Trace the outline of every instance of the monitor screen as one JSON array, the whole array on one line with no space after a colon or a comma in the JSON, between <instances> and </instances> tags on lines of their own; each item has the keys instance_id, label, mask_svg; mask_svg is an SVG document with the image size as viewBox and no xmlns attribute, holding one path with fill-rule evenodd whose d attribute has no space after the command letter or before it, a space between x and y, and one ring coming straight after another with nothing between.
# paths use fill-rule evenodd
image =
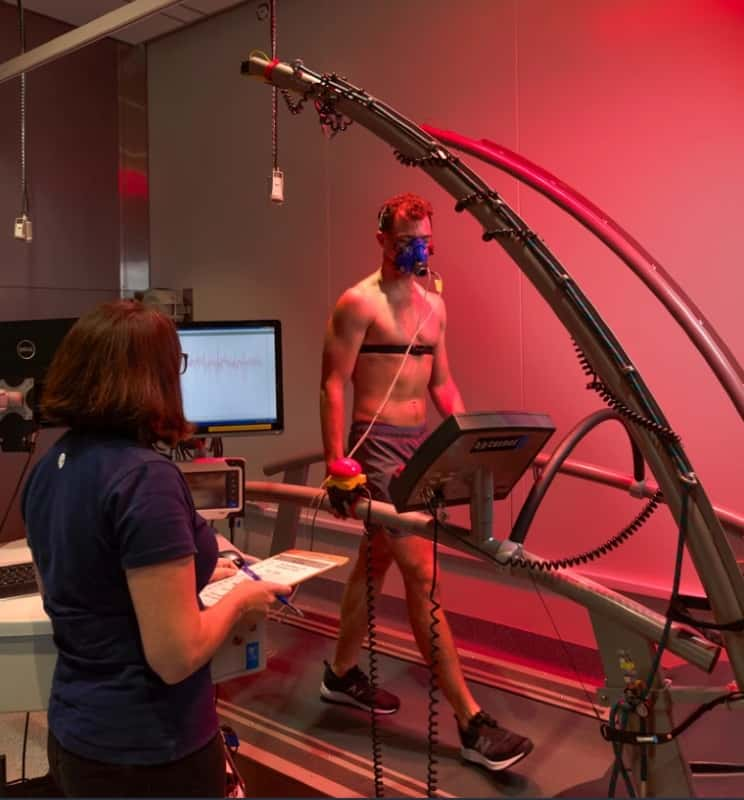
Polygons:
<instances>
[{"instance_id":1,"label":"monitor screen","mask_svg":"<svg viewBox=\"0 0 744 800\"><path fill-rule=\"evenodd\" d=\"M178 329L182 351L188 355L187 368L181 379L185 417L197 426L196 435L221 436L265 431L278 432L284 430L281 353L281 323L276 320L180 323Z\"/></svg>"}]
</instances>

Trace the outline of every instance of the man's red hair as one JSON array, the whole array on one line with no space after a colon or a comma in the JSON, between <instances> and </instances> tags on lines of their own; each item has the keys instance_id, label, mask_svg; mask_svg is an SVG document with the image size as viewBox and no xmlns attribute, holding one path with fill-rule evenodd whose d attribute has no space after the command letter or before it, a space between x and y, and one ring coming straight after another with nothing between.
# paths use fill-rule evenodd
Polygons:
<instances>
[{"instance_id":1,"label":"man's red hair","mask_svg":"<svg viewBox=\"0 0 744 800\"><path fill-rule=\"evenodd\" d=\"M427 217L431 220L433 213L433 208L430 202L412 193L403 193L395 196L386 201L381 208L378 217L378 229L382 232L388 232L393 229L394 220L398 217L408 220L416 221Z\"/></svg>"}]
</instances>

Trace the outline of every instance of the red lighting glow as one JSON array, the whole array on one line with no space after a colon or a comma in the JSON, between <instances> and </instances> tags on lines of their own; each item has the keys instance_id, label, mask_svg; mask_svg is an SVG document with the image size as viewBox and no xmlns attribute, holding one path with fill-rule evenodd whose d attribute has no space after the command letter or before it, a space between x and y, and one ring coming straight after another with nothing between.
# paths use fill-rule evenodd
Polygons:
<instances>
[{"instance_id":1,"label":"red lighting glow","mask_svg":"<svg viewBox=\"0 0 744 800\"><path fill-rule=\"evenodd\" d=\"M148 197L148 179L146 174L138 170L125 168L121 168L118 173L119 185L119 192L120 196L124 197L144 199Z\"/></svg>"}]
</instances>

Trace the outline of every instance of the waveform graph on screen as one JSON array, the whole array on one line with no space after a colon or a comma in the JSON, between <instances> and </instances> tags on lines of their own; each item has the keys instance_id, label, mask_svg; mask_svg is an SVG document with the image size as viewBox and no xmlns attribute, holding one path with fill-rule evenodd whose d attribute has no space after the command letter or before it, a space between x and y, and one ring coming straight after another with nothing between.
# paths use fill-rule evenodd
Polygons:
<instances>
[{"instance_id":1,"label":"waveform graph on screen","mask_svg":"<svg viewBox=\"0 0 744 800\"><path fill-rule=\"evenodd\" d=\"M182 350L188 357L187 369L180 379L186 417L197 426L197 433L211 433L218 435L256 430L280 430L283 424L281 385L281 356L280 327L278 321L258 322L189 323L178 327Z\"/></svg>"}]
</instances>

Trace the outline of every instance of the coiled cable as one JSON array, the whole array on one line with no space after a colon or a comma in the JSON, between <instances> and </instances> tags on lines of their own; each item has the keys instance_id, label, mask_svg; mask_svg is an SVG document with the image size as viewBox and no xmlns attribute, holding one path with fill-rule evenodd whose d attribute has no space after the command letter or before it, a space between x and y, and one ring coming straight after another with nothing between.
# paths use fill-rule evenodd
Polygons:
<instances>
[{"instance_id":1,"label":"coiled cable","mask_svg":"<svg viewBox=\"0 0 744 800\"><path fill-rule=\"evenodd\" d=\"M375 535L371 522L371 505L372 499L369 490L365 488L364 492L368 500L365 533L367 541L367 550L365 562L366 584L367 630L368 641L369 683L373 699L378 687L377 646L377 639L375 617L375 599L373 563L373 539ZM375 791L375 797L384 798L382 756L381 745L377 723L377 718L373 701L370 705L370 728L372 748L373 771Z\"/></svg>"},{"instance_id":2,"label":"coiled cable","mask_svg":"<svg viewBox=\"0 0 744 800\"><path fill-rule=\"evenodd\" d=\"M683 565L683 559L688 522L689 499L693 483L683 478L679 529L670 603L678 596ZM672 619L668 614L665 623L648 676L638 697L636 706L645 704L648 697L654 686L661 664L661 658L667 647L671 631ZM613 797L618 774L624 778L629 796L636 797L622 758L623 742L613 739L612 743L615 754L615 761L608 791L608 797ZM609 734L616 730L625 731L629 715L633 709L623 697L613 705L607 728ZM620 723L618 726L618 710Z\"/></svg>"},{"instance_id":3,"label":"coiled cable","mask_svg":"<svg viewBox=\"0 0 744 800\"><path fill-rule=\"evenodd\" d=\"M662 499L663 495L662 491L657 491L648 501L644 507L629 524L617 534L596 548L568 557L550 560L536 559L528 559L522 556L518 552L510 556L507 561L509 565L536 571L553 571L581 565L600 558L615 549L628 540L642 527L655 511Z\"/></svg>"},{"instance_id":4,"label":"coiled cable","mask_svg":"<svg viewBox=\"0 0 744 800\"><path fill-rule=\"evenodd\" d=\"M431 588L429 594L431 623L429 627L430 639L427 729L427 797L435 797L438 778L438 760L436 756L436 749L439 734L438 727L438 720L439 712L437 708L439 701L438 695L439 679L439 631L441 606L436 597L436 590L438 578L438 534L439 528L437 498L430 498L427 502L427 507L434 520L432 544L433 567Z\"/></svg>"},{"instance_id":5,"label":"coiled cable","mask_svg":"<svg viewBox=\"0 0 744 800\"><path fill-rule=\"evenodd\" d=\"M586 355L576 341L571 340L583 372L591 379L586 387L596 392L605 403L618 413L640 427L653 433L659 437L675 442L680 442L680 436L669 427L653 421L626 405L623 401L616 397L608 386L601 380L589 361Z\"/></svg>"},{"instance_id":6,"label":"coiled cable","mask_svg":"<svg viewBox=\"0 0 744 800\"><path fill-rule=\"evenodd\" d=\"M398 150L394 150L394 155L398 162L407 167L438 166L443 166L449 162L456 160L441 147L434 147L427 155L418 157L407 156Z\"/></svg>"}]
</instances>

